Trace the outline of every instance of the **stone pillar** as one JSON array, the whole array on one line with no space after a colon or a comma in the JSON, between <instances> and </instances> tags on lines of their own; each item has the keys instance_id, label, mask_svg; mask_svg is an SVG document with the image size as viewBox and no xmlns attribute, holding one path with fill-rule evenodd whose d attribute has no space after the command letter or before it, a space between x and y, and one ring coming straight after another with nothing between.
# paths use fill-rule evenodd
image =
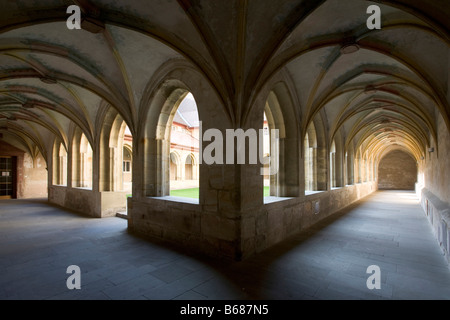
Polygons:
<instances>
[{"instance_id":1,"label":"stone pillar","mask_svg":"<svg viewBox=\"0 0 450 320\"><path fill-rule=\"evenodd\" d=\"M99 164L98 169L98 182L100 191L111 191L111 177L114 175L111 171L112 166L111 159L111 151L109 147L109 135L107 134L103 135L103 133L99 145L98 160Z\"/></svg>"}]
</instances>

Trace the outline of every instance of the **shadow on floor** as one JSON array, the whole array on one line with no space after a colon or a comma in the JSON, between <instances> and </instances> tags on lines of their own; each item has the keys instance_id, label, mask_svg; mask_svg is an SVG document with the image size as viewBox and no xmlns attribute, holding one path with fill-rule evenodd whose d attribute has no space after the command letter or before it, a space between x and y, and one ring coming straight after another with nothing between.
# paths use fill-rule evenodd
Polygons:
<instances>
[{"instance_id":1,"label":"shadow on floor","mask_svg":"<svg viewBox=\"0 0 450 320\"><path fill-rule=\"evenodd\" d=\"M448 299L450 295L450 273L417 201L411 192L378 192L321 221L308 229L242 262L218 260L168 242L128 232L125 220L118 218L94 219L50 205L45 199L0 201L1 256L0 299L139 299L234 300L259 299L278 300L323 299ZM66 290L64 280L67 275L60 270L76 262L83 271L83 290L76 292ZM372 291L366 287L367 267L377 263L381 268L382 290ZM42 274L39 280L35 278L36 271L28 267L37 265Z\"/></svg>"}]
</instances>

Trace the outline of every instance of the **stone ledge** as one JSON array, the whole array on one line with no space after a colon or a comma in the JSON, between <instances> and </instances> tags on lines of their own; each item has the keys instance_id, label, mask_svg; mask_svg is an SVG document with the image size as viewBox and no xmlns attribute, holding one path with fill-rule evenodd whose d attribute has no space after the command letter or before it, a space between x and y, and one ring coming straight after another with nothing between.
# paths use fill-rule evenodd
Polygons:
<instances>
[{"instance_id":1,"label":"stone ledge","mask_svg":"<svg viewBox=\"0 0 450 320\"><path fill-rule=\"evenodd\" d=\"M294 199L296 198L290 197L283 197L267 196L268 197L264 197L263 201L265 205L267 204L279 202L289 200Z\"/></svg>"},{"instance_id":2,"label":"stone ledge","mask_svg":"<svg viewBox=\"0 0 450 320\"><path fill-rule=\"evenodd\" d=\"M436 238L450 266L450 206L448 203L444 202L433 193L426 188L421 189L421 205L431 225Z\"/></svg>"}]
</instances>

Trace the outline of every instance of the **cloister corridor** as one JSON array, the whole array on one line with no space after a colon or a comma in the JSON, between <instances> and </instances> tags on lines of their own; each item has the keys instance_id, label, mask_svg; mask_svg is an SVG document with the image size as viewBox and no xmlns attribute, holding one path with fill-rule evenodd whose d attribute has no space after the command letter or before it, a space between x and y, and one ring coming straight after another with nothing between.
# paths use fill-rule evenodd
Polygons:
<instances>
[{"instance_id":1,"label":"cloister corridor","mask_svg":"<svg viewBox=\"0 0 450 320\"><path fill-rule=\"evenodd\" d=\"M174 301L260 300L289 301L295 307L296 300L411 300L450 300L450 0L55 0L0 0L0 300L165 300L167 310L173 311ZM162 310L162 304L152 304L149 310Z\"/></svg>"},{"instance_id":2,"label":"cloister corridor","mask_svg":"<svg viewBox=\"0 0 450 320\"><path fill-rule=\"evenodd\" d=\"M118 218L93 219L49 205L45 200L9 200L0 202L0 254L1 258L0 299L102 299L145 299L222 300L273 299L277 300L310 299L450 299L450 271L415 194L409 191L378 191L335 215L322 221L305 231L243 262L226 262L189 252L155 239L145 239L128 233L125 220ZM66 269L72 263L81 268L81 290L68 290L66 286ZM379 265L381 272L381 289L368 290L366 283L369 276L366 272L369 265Z\"/></svg>"}]
</instances>

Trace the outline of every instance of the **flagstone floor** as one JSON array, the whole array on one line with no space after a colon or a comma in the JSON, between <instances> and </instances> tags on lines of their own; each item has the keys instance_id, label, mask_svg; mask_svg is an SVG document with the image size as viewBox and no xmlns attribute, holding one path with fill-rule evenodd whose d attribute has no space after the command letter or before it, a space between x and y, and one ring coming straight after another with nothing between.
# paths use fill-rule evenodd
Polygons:
<instances>
[{"instance_id":1,"label":"flagstone floor","mask_svg":"<svg viewBox=\"0 0 450 320\"><path fill-rule=\"evenodd\" d=\"M272 300L327 299L450 299L450 270L414 193L403 191L379 191L299 235L242 262L223 262L197 255L189 255L182 250L158 241L150 241L127 232L127 221L120 218L93 219L49 205L43 200L0 200L0 300L30 299L34 300L53 299L61 300L72 299L130 300L145 299L167 300L172 299L194 300L207 299L222 300L267 299ZM81 271L81 290L69 290L65 284L69 276L66 272L69 265L78 265ZM380 271L380 289L369 289L367 267L377 265Z\"/></svg>"}]
</instances>

